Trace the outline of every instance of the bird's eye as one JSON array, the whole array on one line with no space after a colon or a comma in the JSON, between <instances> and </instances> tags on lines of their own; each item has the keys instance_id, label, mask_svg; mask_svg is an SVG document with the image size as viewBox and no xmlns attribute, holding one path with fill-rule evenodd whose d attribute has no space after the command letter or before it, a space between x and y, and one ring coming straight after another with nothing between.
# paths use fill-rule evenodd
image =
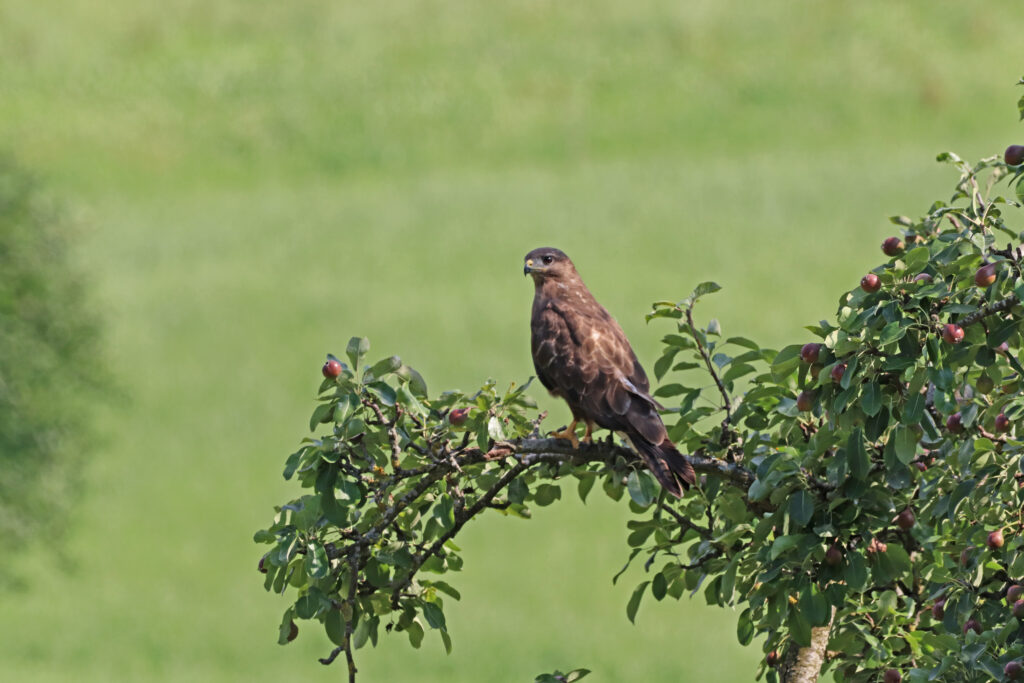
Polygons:
<instances>
[{"instance_id":1,"label":"bird's eye","mask_svg":"<svg viewBox=\"0 0 1024 683\"><path fill-rule=\"evenodd\" d=\"M542 260L545 265L549 265L551 264L553 260L552 256L548 255L542 257Z\"/></svg>"}]
</instances>

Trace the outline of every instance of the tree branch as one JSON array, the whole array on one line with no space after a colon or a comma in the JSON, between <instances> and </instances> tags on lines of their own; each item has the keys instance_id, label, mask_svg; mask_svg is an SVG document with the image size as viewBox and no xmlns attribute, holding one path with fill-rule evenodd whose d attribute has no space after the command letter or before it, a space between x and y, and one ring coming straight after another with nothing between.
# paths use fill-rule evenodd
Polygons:
<instances>
[{"instance_id":1,"label":"tree branch","mask_svg":"<svg viewBox=\"0 0 1024 683\"><path fill-rule=\"evenodd\" d=\"M705 348L701 342L693 320L692 313L695 301L691 301L686 310L686 319L700 355L704 361L708 371L715 383L723 399L723 406L726 416L722 423L722 445L725 446L730 436L729 426L732 414L732 408L729 396L723 383L719 377Z\"/></svg>"},{"instance_id":2,"label":"tree branch","mask_svg":"<svg viewBox=\"0 0 1024 683\"><path fill-rule=\"evenodd\" d=\"M1019 302L1018 298L1014 293L1005 298L991 304L985 306L959 320L958 323L961 327L966 327L978 322L987 316L1006 311Z\"/></svg>"},{"instance_id":3,"label":"tree branch","mask_svg":"<svg viewBox=\"0 0 1024 683\"><path fill-rule=\"evenodd\" d=\"M392 588L392 604L397 607L398 594L409 585L424 562L438 553L446 542L455 537L465 524L471 519L489 506L494 497L504 489L516 477L531 466L521 461L511 468L467 509L457 516L455 523L451 529L440 537L427 549L413 558L413 564L405 577Z\"/></svg>"},{"instance_id":4,"label":"tree branch","mask_svg":"<svg viewBox=\"0 0 1024 683\"><path fill-rule=\"evenodd\" d=\"M515 442L503 442L495 445L506 447L508 455L514 455L525 463L548 462L559 464L565 462L585 462L606 461L620 456L629 462L637 461L638 457L635 452L628 448L604 441L590 444L582 444L575 449L567 439L522 439ZM739 464L701 455L683 455L696 472L719 477L744 490L748 489L755 479L754 473Z\"/></svg>"},{"instance_id":5,"label":"tree branch","mask_svg":"<svg viewBox=\"0 0 1024 683\"><path fill-rule=\"evenodd\" d=\"M825 661L827 646L836 611L833 606L828 625L812 628L809 647L791 648L782 675L782 683L816 683L819 677Z\"/></svg>"}]
</instances>

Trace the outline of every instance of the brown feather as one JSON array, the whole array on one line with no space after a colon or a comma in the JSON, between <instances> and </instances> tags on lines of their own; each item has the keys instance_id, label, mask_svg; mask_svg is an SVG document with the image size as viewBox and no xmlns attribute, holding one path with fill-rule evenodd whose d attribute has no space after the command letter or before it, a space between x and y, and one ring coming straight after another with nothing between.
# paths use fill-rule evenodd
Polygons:
<instances>
[{"instance_id":1,"label":"brown feather","mask_svg":"<svg viewBox=\"0 0 1024 683\"><path fill-rule=\"evenodd\" d=\"M668 439L667 432L658 412L660 406L649 394L649 381L622 329L612 316L598 303L582 281L568 257L556 250L536 250L527 256L528 260L554 254L552 266L533 273L536 287L531 320L531 346L535 369L543 385L553 394L565 399L575 418L596 423L600 427L626 433L647 465L666 489L675 495L681 495L681 487L694 483L694 473L691 466Z\"/></svg>"}]
</instances>

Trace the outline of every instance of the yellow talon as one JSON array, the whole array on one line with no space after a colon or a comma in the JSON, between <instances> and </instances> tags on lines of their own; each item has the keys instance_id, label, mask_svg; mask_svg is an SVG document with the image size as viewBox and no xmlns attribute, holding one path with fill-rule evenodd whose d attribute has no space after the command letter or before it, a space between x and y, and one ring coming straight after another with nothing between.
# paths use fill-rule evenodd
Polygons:
<instances>
[{"instance_id":1,"label":"yellow talon","mask_svg":"<svg viewBox=\"0 0 1024 683\"><path fill-rule=\"evenodd\" d=\"M579 440L575 433L575 428L577 421L573 419L573 422L563 430L559 432L560 431L551 432L550 436L551 436L557 439L565 439L570 441L575 449L579 447Z\"/></svg>"},{"instance_id":2,"label":"yellow talon","mask_svg":"<svg viewBox=\"0 0 1024 683\"><path fill-rule=\"evenodd\" d=\"M588 445L592 444L592 432L596 424L588 420L586 423L586 427L585 434L582 440L582 442Z\"/></svg>"}]
</instances>

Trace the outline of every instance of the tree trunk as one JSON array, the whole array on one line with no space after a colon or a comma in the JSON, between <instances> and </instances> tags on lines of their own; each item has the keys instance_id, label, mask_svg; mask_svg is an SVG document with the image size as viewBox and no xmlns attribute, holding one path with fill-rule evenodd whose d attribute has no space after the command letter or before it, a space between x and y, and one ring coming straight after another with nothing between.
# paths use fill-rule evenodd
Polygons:
<instances>
[{"instance_id":1,"label":"tree trunk","mask_svg":"<svg viewBox=\"0 0 1024 683\"><path fill-rule=\"evenodd\" d=\"M816 683L825 661L826 650L835 613L834 607L829 622L826 626L812 628L810 647L790 648L781 676L782 683Z\"/></svg>"}]
</instances>

